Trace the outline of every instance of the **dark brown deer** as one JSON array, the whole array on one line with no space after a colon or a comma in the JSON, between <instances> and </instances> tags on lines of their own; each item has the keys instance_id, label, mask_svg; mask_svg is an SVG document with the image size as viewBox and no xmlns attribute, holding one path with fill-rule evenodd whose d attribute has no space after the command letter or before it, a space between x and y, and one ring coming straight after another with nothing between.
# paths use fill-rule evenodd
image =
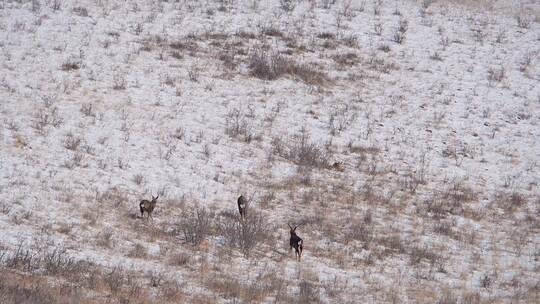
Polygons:
<instances>
[{"instance_id":1,"label":"dark brown deer","mask_svg":"<svg viewBox=\"0 0 540 304\"><path fill-rule=\"evenodd\" d=\"M151 201L145 200L141 200L140 205L141 218L144 218L144 212L148 213L147 214L147 219L152 218L153 221L152 213L156 205L159 195L155 197L152 194L152 199Z\"/></svg>"},{"instance_id":2,"label":"dark brown deer","mask_svg":"<svg viewBox=\"0 0 540 304\"><path fill-rule=\"evenodd\" d=\"M239 211L241 219L245 219L246 215L247 208L248 202L246 199L243 195L240 195L237 201Z\"/></svg>"},{"instance_id":3,"label":"dark brown deer","mask_svg":"<svg viewBox=\"0 0 540 304\"><path fill-rule=\"evenodd\" d=\"M295 256L297 257L298 261L300 261L303 249L303 240L296 234L296 230L299 226L299 225L294 227L294 229L289 223L288 225L290 229L290 248L289 252L293 247L295 250Z\"/></svg>"}]
</instances>

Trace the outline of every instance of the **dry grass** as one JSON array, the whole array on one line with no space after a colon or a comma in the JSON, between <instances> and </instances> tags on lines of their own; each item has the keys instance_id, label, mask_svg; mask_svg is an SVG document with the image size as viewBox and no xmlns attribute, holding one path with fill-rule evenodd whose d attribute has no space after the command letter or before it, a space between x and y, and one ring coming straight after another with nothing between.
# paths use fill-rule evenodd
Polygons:
<instances>
[{"instance_id":1,"label":"dry grass","mask_svg":"<svg viewBox=\"0 0 540 304\"><path fill-rule=\"evenodd\" d=\"M295 79L299 79L308 84L322 86L329 84L330 80L326 74L313 68L311 64L299 63L296 62L292 59L279 54L277 52L267 51L259 49L253 52L249 58L250 75L265 80L275 80L287 75L291 76Z\"/></svg>"}]
</instances>

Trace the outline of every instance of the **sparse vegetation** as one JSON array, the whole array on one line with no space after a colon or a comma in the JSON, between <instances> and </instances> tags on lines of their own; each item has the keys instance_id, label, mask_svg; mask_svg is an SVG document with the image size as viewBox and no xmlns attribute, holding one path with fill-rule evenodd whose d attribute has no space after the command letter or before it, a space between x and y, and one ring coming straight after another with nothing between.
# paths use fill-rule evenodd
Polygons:
<instances>
[{"instance_id":1,"label":"sparse vegetation","mask_svg":"<svg viewBox=\"0 0 540 304\"><path fill-rule=\"evenodd\" d=\"M81 1L0 1L0 226L0 303L372 303L538 303L538 276L540 213L538 193L538 134L540 95L538 91L538 26L540 5L534 1L413 1L355 0L281 1L240 0L196 1ZM289 223L303 223L298 234L305 241L301 260L290 247ZM236 200L241 194L249 200L247 212ZM158 204L140 202L159 194Z\"/></svg>"}]
</instances>

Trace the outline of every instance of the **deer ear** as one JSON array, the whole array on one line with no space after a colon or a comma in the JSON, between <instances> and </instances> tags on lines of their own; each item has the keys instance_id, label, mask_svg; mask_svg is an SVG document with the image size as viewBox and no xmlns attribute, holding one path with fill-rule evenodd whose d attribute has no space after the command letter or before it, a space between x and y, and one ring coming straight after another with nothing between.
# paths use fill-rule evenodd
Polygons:
<instances>
[{"instance_id":1,"label":"deer ear","mask_svg":"<svg viewBox=\"0 0 540 304\"><path fill-rule=\"evenodd\" d=\"M159 197L159 193L155 198L156 201Z\"/></svg>"}]
</instances>

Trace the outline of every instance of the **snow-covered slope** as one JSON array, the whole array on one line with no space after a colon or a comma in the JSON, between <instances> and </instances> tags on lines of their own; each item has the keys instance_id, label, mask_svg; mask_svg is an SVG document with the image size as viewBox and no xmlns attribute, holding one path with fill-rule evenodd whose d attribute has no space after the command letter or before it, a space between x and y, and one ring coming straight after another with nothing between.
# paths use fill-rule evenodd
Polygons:
<instances>
[{"instance_id":1,"label":"snow-covered slope","mask_svg":"<svg viewBox=\"0 0 540 304\"><path fill-rule=\"evenodd\" d=\"M0 242L3 282L28 282L36 297L25 302L149 302L234 303L242 302L357 303L533 303L539 301L540 261L540 163L540 5L534 1L329 1L78 1L3 1L0 6ZM289 249L287 223L303 224L297 229L305 244L303 260L297 263ZM140 219L139 201L160 194L153 220ZM250 198L250 220L242 225L234 218L240 193ZM253 229L243 238L256 241L251 246L230 234L236 226ZM2 300L21 303L14 288ZM23 259L26 250L36 258Z\"/></svg>"}]
</instances>

